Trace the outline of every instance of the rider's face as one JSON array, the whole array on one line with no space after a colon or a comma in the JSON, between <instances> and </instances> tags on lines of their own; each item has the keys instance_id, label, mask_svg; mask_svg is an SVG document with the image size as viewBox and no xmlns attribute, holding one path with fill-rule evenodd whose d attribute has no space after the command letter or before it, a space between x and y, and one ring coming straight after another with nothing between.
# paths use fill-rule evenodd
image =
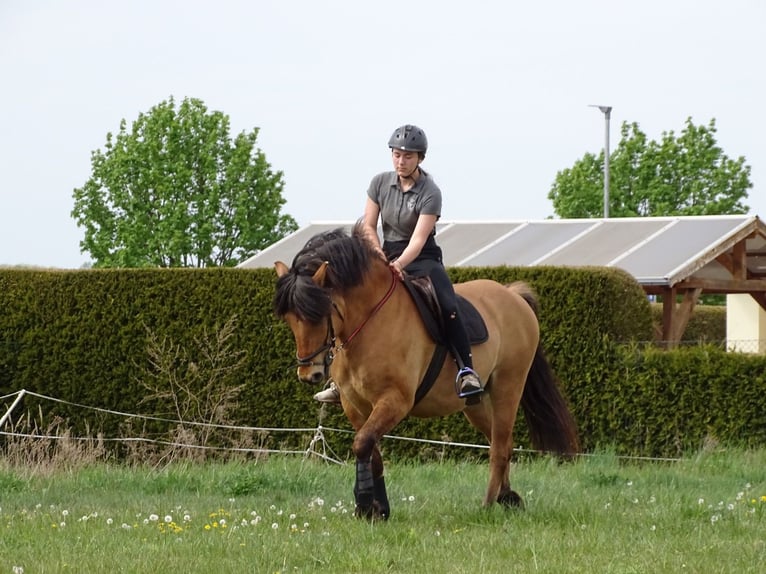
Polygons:
<instances>
[{"instance_id":1,"label":"rider's face","mask_svg":"<svg viewBox=\"0 0 766 574\"><path fill-rule=\"evenodd\" d=\"M392 160L394 169L400 177L410 177L416 169L421 161L418 152L398 150L394 149L392 152Z\"/></svg>"}]
</instances>

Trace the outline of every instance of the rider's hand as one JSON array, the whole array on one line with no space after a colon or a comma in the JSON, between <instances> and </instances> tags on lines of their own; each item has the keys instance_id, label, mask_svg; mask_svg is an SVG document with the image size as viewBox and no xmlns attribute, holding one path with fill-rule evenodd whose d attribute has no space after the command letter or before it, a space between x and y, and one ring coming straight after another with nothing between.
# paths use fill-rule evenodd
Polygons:
<instances>
[{"instance_id":1,"label":"rider's hand","mask_svg":"<svg viewBox=\"0 0 766 574\"><path fill-rule=\"evenodd\" d=\"M399 259L392 261L389 265L390 267L400 280L404 280L404 271L398 260Z\"/></svg>"}]
</instances>

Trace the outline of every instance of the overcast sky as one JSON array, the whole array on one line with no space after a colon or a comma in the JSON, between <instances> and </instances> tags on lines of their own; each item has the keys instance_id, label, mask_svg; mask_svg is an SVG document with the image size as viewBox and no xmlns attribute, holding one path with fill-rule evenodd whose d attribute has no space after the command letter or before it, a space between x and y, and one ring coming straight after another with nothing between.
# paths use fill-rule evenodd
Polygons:
<instances>
[{"instance_id":1,"label":"overcast sky","mask_svg":"<svg viewBox=\"0 0 766 574\"><path fill-rule=\"evenodd\" d=\"M168 98L196 97L230 117L233 134L260 128L258 144L275 170L284 171L286 211L302 225L312 221L354 220L362 214L366 188L373 174L391 168L386 142L397 125L414 122L425 130L431 144L424 168L432 173L444 193L444 220L542 219L554 214L548 193L557 172L571 166L587 152L599 153L604 143L604 115L588 104L612 105L611 148L615 149L622 121L635 122L653 140L666 130L680 133L688 116L698 125L716 118L718 143L730 158L744 157L752 168L751 213L766 218L766 32L766 2L759 0L644 0L637 2L599 0L516 2L505 0L388 0L374 3L357 0L129 0L0 0L0 264L78 268L90 259L78 248L84 234L71 217L73 189L83 185L91 175L90 152L104 147L107 134Z\"/></svg>"}]
</instances>

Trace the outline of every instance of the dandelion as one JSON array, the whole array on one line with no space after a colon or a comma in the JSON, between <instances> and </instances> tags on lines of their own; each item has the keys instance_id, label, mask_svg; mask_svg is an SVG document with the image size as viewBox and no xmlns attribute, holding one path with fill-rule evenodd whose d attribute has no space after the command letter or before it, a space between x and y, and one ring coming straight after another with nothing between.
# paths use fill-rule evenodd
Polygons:
<instances>
[{"instance_id":1,"label":"dandelion","mask_svg":"<svg viewBox=\"0 0 766 574\"><path fill-rule=\"evenodd\" d=\"M63 522L60 522L59 526L60 528L64 528L66 526L66 522L62 521Z\"/></svg>"},{"instance_id":2,"label":"dandelion","mask_svg":"<svg viewBox=\"0 0 766 574\"><path fill-rule=\"evenodd\" d=\"M149 519L149 520L153 522L157 522L159 520L159 516L156 514L150 514Z\"/></svg>"},{"instance_id":3,"label":"dandelion","mask_svg":"<svg viewBox=\"0 0 766 574\"><path fill-rule=\"evenodd\" d=\"M703 505L705 501L703 498L699 498L698 501L698 505Z\"/></svg>"},{"instance_id":4,"label":"dandelion","mask_svg":"<svg viewBox=\"0 0 766 574\"><path fill-rule=\"evenodd\" d=\"M306 529L309 527L309 523L308 522L304 522L303 524L303 528Z\"/></svg>"},{"instance_id":5,"label":"dandelion","mask_svg":"<svg viewBox=\"0 0 766 574\"><path fill-rule=\"evenodd\" d=\"M626 484L628 485L626 486L630 486L629 487L633 485L633 481L632 480L628 480Z\"/></svg>"},{"instance_id":6,"label":"dandelion","mask_svg":"<svg viewBox=\"0 0 766 574\"><path fill-rule=\"evenodd\" d=\"M744 496L744 492L738 492L736 499L737 501L742 500Z\"/></svg>"},{"instance_id":7,"label":"dandelion","mask_svg":"<svg viewBox=\"0 0 766 574\"><path fill-rule=\"evenodd\" d=\"M649 499L649 503L653 503L652 504L656 502L656 499L654 495L652 495Z\"/></svg>"},{"instance_id":8,"label":"dandelion","mask_svg":"<svg viewBox=\"0 0 766 574\"><path fill-rule=\"evenodd\" d=\"M656 525L651 525L650 530L652 531L656 531Z\"/></svg>"},{"instance_id":9,"label":"dandelion","mask_svg":"<svg viewBox=\"0 0 766 574\"><path fill-rule=\"evenodd\" d=\"M440 537L441 535L440 531L438 530L436 530L434 534L436 537Z\"/></svg>"},{"instance_id":10,"label":"dandelion","mask_svg":"<svg viewBox=\"0 0 766 574\"><path fill-rule=\"evenodd\" d=\"M66 510L62 510L61 514L63 515L61 516L67 517L69 515L69 511L65 509Z\"/></svg>"},{"instance_id":11,"label":"dandelion","mask_svg":"<svg viewBox=\"0 0 766 574\"><path fill-rule=\"evenodd\" d=\"M12 570L13 574L24 574L24 568L21 566L13 566Z\"/></svg>"},{"instance_id":12,"label":"dandelion","mask_svg":"<svg viewBox=\"0 0 766 574\"><path fill-rule=\"evenodd\" d=\"M183 518L183 522L187 523L191 521L191 516L187 513L188 514L184 514Z\"/></svg>"},{"instance_id":13,"label":"dandelion","mask_svg":"<svg viewBox=\"0 0 766 574\"><path fill-rule=\"evenodd\" d=\"M274 522L275 523L272 523L271 527L273 530L277 530L279 527L278 523Z\"/></svg>"},{"instance_id":14,"label":"dandelion","mask_svg":"<svg viewBox=\"0 0 766 574\"><path fill-rule=\"evenodd\" d=\"M122 523L121 526L122 529L125 530L130 530L131 528L131 526L130 525L126 523Z\"/></svg>"},{"instance_id":15,"label":"dandelion","mask_svg":"<svg viewBox=\"0 0 766 574\"><path fill-rule=\"evenodd\" d=\"M292 521L295 520L296 516L296 514L292 513L289 515L289 519Z\"/></svg>"},{"instance_id":16,"label":"dandelion","mask_svg":"<svg viewBox=\"0 0 766 574\"><path fill-rule=\"evenodd\" d=\"M733 511L734 509L734 505L733 503L729 503L727 506L727 508L729 511Z\"/></svg>"},{"instance_id":17,"label":"dandelion","mask_svg":"<svg viewBox=\"0 0 766 574\"><path fill-rule=\"evenodd\" d=\"M171 515L167 515L164 517L164 521L167 525L168 524L172 523L173 519Z\"/></svg>"},{"instance_id":18,"label":"dandelion","mask_svg":"<svg viewBox=\"0 0 766 574\"><path fill-rule=\"evenodd\" d=\"M410 495L408 498L409 503L410 502L414 502L415 501L415 497L414 495Z\"/></svg>"},{"instance_id":19,"label":"dandelion","mask_svg":"<svg viewBox=\"0 0 766 574\"><path fill-rule=\"evenodd\" d=\"M113 523L113 519L111 518L107 518L106 523L108 525L112 525Z\"/></svg>"},{"instance_id":20,"label":"dandelion","mask_svg":"<svg viewBox=\"0 0 766 574\"><path fill-rule=\"evenodd\" d=\"M764 495L760 497L760 500L762 503L766 503L766 495Z\"/></svg>"},{"instance_id":21,"label":"dandelion","mask_svg":"<svg viewBox=\"0 0 766 574\"><path fill-rule=\"evenodd\" d=\"M720 519L720 515L715 514L711 516L711 523L714 524Z\"/></svg>"}]
</instances>

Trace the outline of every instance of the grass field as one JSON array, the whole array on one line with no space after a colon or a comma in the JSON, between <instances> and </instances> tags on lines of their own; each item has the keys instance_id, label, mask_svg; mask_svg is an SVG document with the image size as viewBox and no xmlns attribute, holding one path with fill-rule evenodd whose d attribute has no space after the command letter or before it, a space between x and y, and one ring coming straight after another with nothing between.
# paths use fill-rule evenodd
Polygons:
<instances>
[{"instance_id":1,"label":"grass field","mask_svg":"<svg viewBox=\"0 0 766 574\"><path fill-rule=\"evenodd\" d=\"M766 451L715 450L674 462L624 462L607 453L580 458L574 463L559 464L547 458L525 457L515 466L512 483L525 500L526 510L482 509L480 505L487 479L487 465L478 461L387 465L387 479L393 512L389 522L372 524L353 518L353 465L339 466L312 459L278 456L253 462L179 463L160 469L93 464L75 468L53 468L42 472L0 461L0 573L109 572L212 572L445 573L544 572L548 573L763 572L766 567Z\"/></svg>"}]
</instances>

